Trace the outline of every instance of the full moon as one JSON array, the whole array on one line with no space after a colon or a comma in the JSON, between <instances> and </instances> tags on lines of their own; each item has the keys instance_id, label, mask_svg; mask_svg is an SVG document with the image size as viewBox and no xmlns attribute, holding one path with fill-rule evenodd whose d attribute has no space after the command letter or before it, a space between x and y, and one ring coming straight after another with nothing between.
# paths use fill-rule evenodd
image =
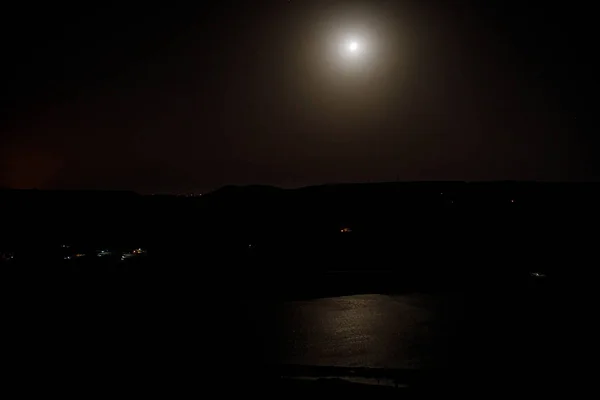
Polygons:
<instances>
[{"instance_id":1,"label":"full moon","mask_svg":"<svg viewBox=\"0 0 600 400\"><path fill-rule=\"evenodd\" d=\"M351 52L355 52L357 51L359 46L357 42L351 42L349 45L349 49Z\"/></svg>"}]
</instances>

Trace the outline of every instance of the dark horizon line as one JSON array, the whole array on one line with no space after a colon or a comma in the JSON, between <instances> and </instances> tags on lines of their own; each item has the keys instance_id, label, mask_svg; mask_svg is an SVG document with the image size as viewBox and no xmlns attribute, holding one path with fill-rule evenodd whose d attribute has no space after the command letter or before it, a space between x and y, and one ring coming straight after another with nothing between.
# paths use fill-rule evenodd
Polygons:
<instances>
[{"instance_id":1,"label":"dark horizon line","mask_svg":"<svg viewBox=\"0 0 600 400\"><path fill-rule=\"evenodd\" d=\"M156 192L144 193L131 189L80 189L22 188L0 187L0 191L41 192L58 192L81 193L129 193L143 196L164 195L162 196L195 195L200 195L212 193L228 188L272 188L282 190L297 190L330 186L349 186L372 185L409 184L509 184L558 184L562 185L571 184L598 184L600 181L585 180L579 181L527 180L515 180L505 179L503 180L409 180L350 182L334 182L294 187L290 188L266 184L229 184L221 186L209 191L204 192L187 190L175 192Z\"/></svg>"}]
</instances>

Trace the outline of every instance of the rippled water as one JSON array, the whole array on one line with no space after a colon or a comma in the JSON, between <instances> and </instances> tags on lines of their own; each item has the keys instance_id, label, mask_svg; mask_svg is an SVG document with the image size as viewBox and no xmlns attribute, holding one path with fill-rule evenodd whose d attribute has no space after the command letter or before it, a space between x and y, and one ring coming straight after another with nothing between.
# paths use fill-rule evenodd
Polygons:
<instances>
[{"instance_id":1,"label":"rippled water","mask_svg":"<svg viewBox=\"0 0 600 400\"><path fill-rule=\"evenodd\" d=\"M419 368L435 363L437 341L445 328L440 326L440 300L428 295L395 296L377 295L357 295L351 296L288 302L282 305L277 316L278 354L279 361L284 363L316 365Z\"/></svg>"},{"instance_id":2,"label":"rippled water","mask_svg":"<svg viewBox=\"0 0 600 400\"><path fill-rule=\"evenodd\" d=\"M552 307L543 296L534 293L518 294L507 291L506 293L452 294L416 294L394 295L368 294L285 302L252 314L257 349L272 363L338 366L357 366L387 368L478 368L486 366L522 367L527 364L538 365L547 361L548 353L544 347L557 330L553 325Z\"/></svg>"},{"instance_id":3,"label":"rippled water","mask_svg":"<svg viewBox=\"0 0 600 400\"><path fill-rule=\"evenodd\" d=\"M561 352L573 348L565 345L566 330L577 330L573 318L567 319L568 313L560 296L551 304L548 297L535 292L504 291L469 293L409 293L396 295L366 294L285 301L274 299L262 292L230 292L217 289L193 292L184 298L178 298L173 290L162 292L151 286L144 294L115 299L110 292L95 293L82 303L69 296L64 303L45 305L36 300L28 309L20 308L12 324L13 360L26 366L46 364L49 371L51 361L59 359L82 371L89 371L106 363L123 371L158 375L170 373L180 379L194 379L200 369L208 367L211 376L245 376L265 365L290 364L353 367L428 369L465 369L506 371L510 377L519 369L526 377L535 368L542 366L551 368L559 363Z\"/></svg>"}]
</instances>

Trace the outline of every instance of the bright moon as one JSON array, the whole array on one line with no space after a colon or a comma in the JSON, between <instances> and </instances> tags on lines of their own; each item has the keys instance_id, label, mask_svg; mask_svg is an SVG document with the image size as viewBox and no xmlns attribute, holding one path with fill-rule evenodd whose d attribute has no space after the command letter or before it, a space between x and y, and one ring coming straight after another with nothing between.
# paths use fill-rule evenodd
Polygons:
<instances>
[{"instance_id":1,"label":"bright moon","mask_svg":"<svg viewBox=\"0 0 600 400\"><path fill-rule=\"evenodd\" d=\"M349 45L349 49L351 52L355 52L359 49L357 48L359 47L357 42L351 42Z\"/></svg>"}]
</instances>

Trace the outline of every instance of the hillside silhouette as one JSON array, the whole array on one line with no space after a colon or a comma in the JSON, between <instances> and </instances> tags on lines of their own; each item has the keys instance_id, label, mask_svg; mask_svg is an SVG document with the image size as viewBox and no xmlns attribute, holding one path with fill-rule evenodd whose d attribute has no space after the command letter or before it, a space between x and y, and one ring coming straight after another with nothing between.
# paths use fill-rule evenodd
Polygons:
<instances>
[{"instance_id":1,"label":"hillside silhouette","mask_svg":"<svg viewBox=\"0 0 600 400\"><path fill-rule=\"evenodd\" d=\"M88 253L103 248L145 248L157 271L188 274L221 271L244 275L291 274L297 278L314 271L390 271L428 279L471 276L475 273L497 280L512 274L555 269L574 271L566 267L590 255L594 247L592 237L588 235L598 220L599 184L593 183L481 182L391 182L387 183L337 184L288 189L265 186L227 186L198 197L140 195L132 192L13 190L0 190L0 205L4 211L1 233L3 247L32 264L47 266L59 261L57 247L67 244L86 249Z\"/></svg>"}]
</instances>

